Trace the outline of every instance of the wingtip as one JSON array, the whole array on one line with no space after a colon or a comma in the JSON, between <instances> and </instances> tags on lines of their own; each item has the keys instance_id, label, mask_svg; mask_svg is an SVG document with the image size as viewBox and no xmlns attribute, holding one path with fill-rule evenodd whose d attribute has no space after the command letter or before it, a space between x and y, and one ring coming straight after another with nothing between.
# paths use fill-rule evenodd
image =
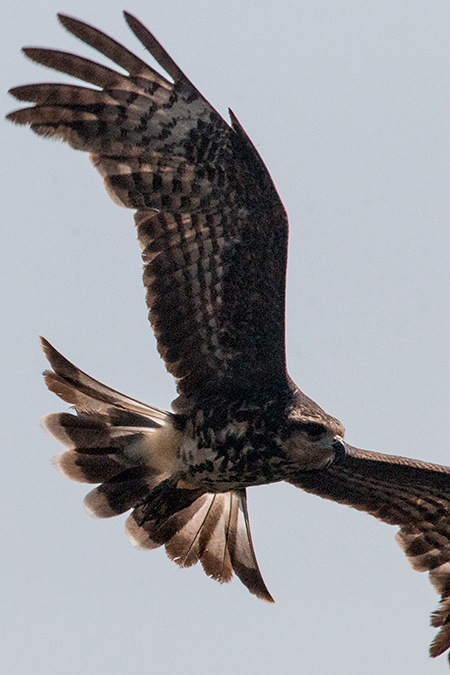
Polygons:
<instances>
[{"instance_id":1,"label":"wingtip","mask_svg":"<svg viewBox=\"0 0 450 675\"><path fill-rule=\"evenodd\" d=\"M83 23L77 19L76 18L66 14L58 12L57 15L58 22L67 30L72 33L71 26L73 26L76 24Z\"/></svg>"},{"instance_id":2,"label":"wingtip","mask_svg":"<svg viewBox=\"0 0 450 675\"><path fill-rule=\"evenodd\" d=\"M18 118L18 114L17 116L18 111L16 110L5 115L5 119L15 124L20 124L20 121L16 118ZM11 91L7 92L10 93L11 93ZM13 94L12 94L13 96L15 95Z\"/></svg>"},{"instance_id":3,"label":"wingtip","mask_svg":"<svg viewBox=\"0 0 450 675\"><path fill-rule=\"evenodd\" d=\"M138 21L135 16L126 10L123 10L123 15L128 24L128 20L130 19L132 21Z\"/></svg>"},{"instance_id":4,"label":"wingtip","mask_svg":"<svg viewBox=\"0 0 450 675\"><path fill-rule=\"evenodd\" d=\"M131 29L133 30L132 26L133 24L136 26L141 26L145 28L141 22L132 14L126 10L123 10L123 15L125 19L125 20Z\"/></svg>"},{"instance_id":5,"label":"wingtip","mask_svg":"<svg viewBox=\"0 0 450 675\"><path fill-rule=\"evenodd\" d=\"M125 10L123 10L123 15L126 22L128 26L131 30L138 38L142 42L141 34L148 36L150 36L150 39L155 40L153 35L136 16ZM143 42L144 46L147 50L151 52L149 45Z\"/></svg>"},{"instance_id":6,"label":"wingtip","mask_svg":"<svg viewBox=\"0 0 450 675\"><path fill-rule=\"evenodd\" d=\"M63 25L64 25L64 21L68 19L69 19L73 18L61 12L58 12L56 16L57 16L58 21Z\"/></svg>"},{"instance_id":7,"label":"wingtip","mask_svg":"<svg viewBox=\"0 0 450 675\"><path fill-rule=\"evenodd\" d=\"M133 15L124 10L123 15L130 29L145 48L173 80L175 84L180 84L190 89L193 94L199 96L201 95L157 39L155 37L152 32Z\"/></svg>"},{"instance_id":8,"label":"wingtip","mask_svg":"<svg viewBox=\"0 0 450 675\"><path fill-rule=\"evenodd\" d=\"M29 46L25 46L21 48L21 52L23 53L25 57L33 61L34 61L33 57L33 53L35 53L39 48Z\"/></svg>"},{"instance_id":9,"label":"wingtip","mask_svg":"<svg viewBox=\"0 0 450 675\"><path fill-rule=\"evenodd\" d=\"M49 53L52 53L53 50L48 49L39 47L25 46L21 50L25 57L34 63L47 67L52 67L47 64L47 58Z\"/></svg>"},{"instance_id":10,"label":"wingtip","mask_svg":"<svg viewBox=\"0 0 450 675\"><path fill-rule=\"evenodd\" d=\"M69 32L76 37L84 41L84 37L78 33L82 31L93 27L89 24L81 20L67 14L61 13L57 13L57 18L60 24Z\"/></svg>"},{"instance_id":11,"label":"wingtip","mask_svg":"<svg viewBox=\"0 0 450 675\"><path fill-rule=\"evenodd\" d=\"M23 87L17 86L15 87L11 87L8 91L7 93L11 95L15 98L19 98L16 93L16 92L19 93L19 90ZM8 118L9 116L10 115L5 116Z\"/></svg>"}]
</instances>

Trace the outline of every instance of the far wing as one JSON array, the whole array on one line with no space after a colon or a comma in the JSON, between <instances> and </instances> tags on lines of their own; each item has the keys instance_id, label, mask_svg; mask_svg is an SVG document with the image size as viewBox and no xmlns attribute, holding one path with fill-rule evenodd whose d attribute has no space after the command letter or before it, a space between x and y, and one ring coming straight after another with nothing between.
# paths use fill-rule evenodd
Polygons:
<instances>
[{"instance_id":1,"label":"far wing","mask_svg":"<svg viewBox=\"0 0 450 675\"><path fill-rule=\"evenodd\" d=\"M343 459L332 464L327 470L303 472L292 482L306 491L366 512L387 523L401 526L395 538L415 570L429 571L431 584L441 596L441 602L437 611L432 614L432 625L440 629L430 647L430 656L437 656L450 649L450 467L436 465L416 460L361 450L345 444L346 454Z\"/></svg>"},{"instance_id":2,"label":"far wing","mask_svg":"<svg viewBox=\"0 0 450 675\"><path fill-rule=\"evenodd\" d=\"M34 106L13 112L7 117L16 123L29 124L37 134L62 138L76 149L90 152L92 162L104 177L105 186L116 203L137 210L136 221L145 264L144 279L151 323L168 370L177 378L181 397L177 410L187 409L195 400L221 395L232 387L235 396L247 399L263 388L269 391L287 387L284 345L284 322L287 222L285 211L260 156L231 112L231 128L206 101L143 25L126 13L127 22L140 41L174 80L173 84L117 42L92 27L70 17L60 16L61 23L72 33L127 71L128 76L73 54L38 48L25 48L26 55L34 61L81 79L98 88L55 84L27 85L10 90L18 100L34 102Z\"/></svg>"}]
</instances>

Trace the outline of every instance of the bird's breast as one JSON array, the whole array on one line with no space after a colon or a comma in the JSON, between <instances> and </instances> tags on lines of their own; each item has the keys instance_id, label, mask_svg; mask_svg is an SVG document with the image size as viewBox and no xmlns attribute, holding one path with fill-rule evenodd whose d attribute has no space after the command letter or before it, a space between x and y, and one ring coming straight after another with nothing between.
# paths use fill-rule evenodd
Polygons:
<instances>
[{"instance_id":1,"label":"bird's breast","mask_svg":"<svg viewBox=\"0 0 450 675\"><path fill-rule=\"evenodd\" d=\"M252 420L231 420L219 428L203 424L188 424L180 447L177 466L179 474L183 475L185 483L195 487L202 486L211 491L220 492L280 481L286 479L290 462L277 433L261 421L257 424Z\"/></svg>"}]
</instances>

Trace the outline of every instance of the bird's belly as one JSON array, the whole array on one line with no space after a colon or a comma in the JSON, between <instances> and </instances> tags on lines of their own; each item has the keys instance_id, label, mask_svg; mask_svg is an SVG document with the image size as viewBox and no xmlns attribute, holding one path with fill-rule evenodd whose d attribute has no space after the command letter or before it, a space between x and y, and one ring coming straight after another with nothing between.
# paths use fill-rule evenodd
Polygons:
<instances>
[{"instance_id":1,"label":"bird's belly","mask_svg":"<svg viewBox=\"0 0 450 675\"><path fill-rule=\"evenodd\" d=\"M216 440L214 444L204 447L198 439L186 438L181 445L177 464L178 474L184 476L179 487L203 487L214 492L220 492L276 482L287 479L289 472L289 462L281 448L271 440L265 443L259 437L257 444L249 439L245 442L240 438L228 438L221 442Z\"/></svg>"}]
</instances>

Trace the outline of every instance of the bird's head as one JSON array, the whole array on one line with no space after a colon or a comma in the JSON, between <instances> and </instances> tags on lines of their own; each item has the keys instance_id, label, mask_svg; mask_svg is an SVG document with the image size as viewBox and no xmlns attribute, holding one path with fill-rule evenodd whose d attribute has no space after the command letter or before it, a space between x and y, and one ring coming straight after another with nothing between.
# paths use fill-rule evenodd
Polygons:
<instances>
[{"instance_id":1,"label":"bird's head","mask_svg":"<svg viewBox=\"0 0 450 675\"><path fill-rule=\"evenodd\" d=\"M295 408L289 415L287 420L284 447L289 459L294 461L299 470L323 469L345 453L345 447L343 440L345 430L341 422L335 418L328 415L323 411L304 411Z\"/></svg>"}]
</instances>

